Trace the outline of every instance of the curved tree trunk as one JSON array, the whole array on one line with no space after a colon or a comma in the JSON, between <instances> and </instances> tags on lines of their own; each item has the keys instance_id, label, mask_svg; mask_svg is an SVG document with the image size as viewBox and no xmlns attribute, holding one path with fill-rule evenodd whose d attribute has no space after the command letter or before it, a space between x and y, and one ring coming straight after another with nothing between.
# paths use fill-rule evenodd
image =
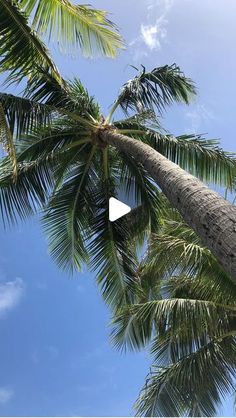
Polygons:
<instances>
[{"instance_id":1,"label":"curved tree trunk","mask_svg":"<svg viewBox=\"0 0 236 418\"><path fill-rule=\"evenodd\" d=\"M195 231L201 239L205 246L210 249L224 269L236 284L236 207L231 204L209 188L199 180L182 169L177 165L163 156L148 145L142 142L120 134L114 130L105 130L100 133L101 139L106 143L115 147L121 151L132 155L136 160L142 164L150 175L156 182L170 202L181 214L183 218Z\"/></svg>"}]
</instances>

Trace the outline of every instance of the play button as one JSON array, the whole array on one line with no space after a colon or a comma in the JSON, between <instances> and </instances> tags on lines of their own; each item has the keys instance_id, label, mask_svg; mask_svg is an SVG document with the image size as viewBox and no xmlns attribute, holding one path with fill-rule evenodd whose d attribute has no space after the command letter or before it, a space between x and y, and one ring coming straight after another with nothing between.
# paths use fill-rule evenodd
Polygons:
<instances>
[{"instance_id":1,"label":"play button","mask_svg":"<svg viewBox=\"0 0 236 418\"><path fill-rule=\"evenodd\" d=\"M131 207L118 200L115 198L111 197L109 200L109 220L112 222L116 221L118 219L127 214L131 211Z\"/></svg>"}]
</instances>

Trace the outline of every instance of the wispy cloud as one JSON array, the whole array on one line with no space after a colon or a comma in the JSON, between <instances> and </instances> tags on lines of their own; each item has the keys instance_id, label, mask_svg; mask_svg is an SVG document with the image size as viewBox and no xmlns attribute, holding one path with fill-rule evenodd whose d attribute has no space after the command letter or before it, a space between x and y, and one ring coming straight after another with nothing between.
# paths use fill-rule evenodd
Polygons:
<instances>
[{"instance_id":1,"label":"wispy cloud","mask_svg":"<svg viewBox=\"0 0 236 418\"><path fill-rule=\"evenodd\" d=\"M149 55L147 51L160 50L164 41L167 37L168 18L168 14L173 6L174 0L153 0L148 2L147 9L148 11L146 21L141 23L139 35L129 43L132 52L135 59L139 60L143 56Z\"/></svg>"},{"instance_id":2,"label":"wispy cloud","mask_svg":"<svg viewBox=\"0 0 236 418\"><path fill-rule=\"evenodd\" d=\"M214 120L215 118L214 112L204 104L197 104L192 106L192 109L187 112L185 116L188 121L188 125L186 129L189 132L193 133L197 133L199 130L204 129L204 125L210 120Z\"/></svg>"},{"instance_id":3,"label":"wispy cloud","mask_svg":"<svg viewBox=\"0 0 236 418\"><path fill-rule=\"evenodd\" d=\"M0 404L4 404L10 401L14 394L14 391L11 389L3 387L0 387Z\"/></svg>"},{"instance_id":4,"label":"wispy cloud","mask_svg":"<svg viewBox=\"0 0 236 418\"><path fill-rule=\"evenodd\" d=\"M166 27L168 22L164 17L165 16L161 16L161 17L157 19L156 23L152 25L147 25L141 24L141 29L140 27L141 34L141 38L145 44L150 50L159 49L161 48L161 43L167 35L167 31Z\"/></svg>"},{"instance_id":5,"label":"wispy cloud","mask_svg":"<svg viewBox=\"0 0 236 418\"><path fill-rule=\"evenodd\" d=\"M22 279L20 278L16 278L15 280L2 283L0 283L0 316L4 315L7 312L17 306L21 299L24 291L24 283Z\"/></svg>"}]
</instances>

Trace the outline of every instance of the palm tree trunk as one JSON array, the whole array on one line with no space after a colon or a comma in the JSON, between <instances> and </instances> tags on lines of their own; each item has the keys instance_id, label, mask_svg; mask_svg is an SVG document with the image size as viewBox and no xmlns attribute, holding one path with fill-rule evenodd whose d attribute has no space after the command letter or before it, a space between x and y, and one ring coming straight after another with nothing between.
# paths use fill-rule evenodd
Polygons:
<instances>
[{"instance_id":1,"label":"palm tree trunk","mask_svg":"<svg viewBox=\"0 0 236 418\"><path fill-rule=\"evenodd\" d=\"M101 140L123 152L132 155L136 161L142 164L149 174L156 182L170 202L181 214L183 218L190 227L192 227L201 239L204 245L210 249L224 269L236 284L236 207L231 204L196 178L188 173L156 151L148 145L142 142L120 134L114 130L105 130L99 133Z\"/></svg>"}]
</instances>

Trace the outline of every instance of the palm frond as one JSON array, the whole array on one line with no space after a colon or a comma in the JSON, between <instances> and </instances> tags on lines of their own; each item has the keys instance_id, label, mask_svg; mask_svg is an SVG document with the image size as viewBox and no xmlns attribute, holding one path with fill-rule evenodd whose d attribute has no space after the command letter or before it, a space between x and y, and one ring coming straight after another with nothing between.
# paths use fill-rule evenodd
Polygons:
<instances>
[{"instance_id":1,"label":"palm frond","mask_svg":"<svg viewBox=\"0 0 236 418\"><path fill-rule=\"evenodd\" d=\"M33 162L25 163L18 163L17 168L17 177L13 179L12 172L12 164L9 158L5 158L1 161L0 168L0 209L4 223L16 223L19 219L23 220L35 213L36 213L39 208L46 204L51 189L53 185L52 167L52 163L48 157L47 160L40 161L40 159Z\"/></svg>"},{"instance_id":2,"label":"palm frond","mask_svg":"<svg viewBox=\"0 0 236 418\"><path fill-rule=\"evenodd\" d=\"M115 311L123 304L125 304L132 300L133 286L136 279L134 272L136 271L137 263L135 252L129 242L129 231L127 223L120 219L113 223L109 221L109 198L112 196L117 196L116 181L112 166L112 155L109 159L105 154L108 150L103 153L103 174L102 178L98 178L97 181L90 190L90 194L94 195L96 203L93 209L93 219L91 223L89 250L91 257L91 268L96 272L97 282L107 303L111 305Z\"/></svg>"},{"instance_id":3,"label":"palm frond","mask_svg":"<svg viewBox=\"0 0 236 418\"><path fill-rule=\"evenodd\" d=\"M182 340L178 341L179 338L184 339L184 349L187 350L185 344L190 344L196 348L202 344L203 338L207 339L210 335L219 335L229 329L229 318L236 314L236 309L233 307L228 309L222 306L209 301L189 299L170 299L163 299L125 307L114 319L112 337L114 343L119 349L123 346L133 349L139 349L146 345L154 336L156 331L158 336L159 323L162 328L164 322L166 333L169 329L172 337L179 345ZM157 351L155 343L153 352Z\"/></svg>"},{"instance_id":4,"label":"palm frond","mask_svg":"<svg viewBox=\"0 0 236 418\"><path fill-rule=\"evenodd\" d=\"M236 158L234 153L224 151L219 145L219 141L214 139L207 139L200 135L191 134L178 136L163 133L160 125L156 122L155 118L151 119L148 112L141 112L141 121L138 114L126 119L114 122L119 132L140 140L148 144L156 150L188 172L206 182L222 186L232 191L235 187Z\"/></svg>"},{"instance_id":5,"label":"palm frond","mask_svg":"<svg viewBox=\"0 0 236 418\"><path fill-rule=\"evenodd\" d=\"M97 53L110 57L115 57L117 54L117 50L123 47L123 42L114 25L111 21L107 19L107 14L105 11L92 8L86 5L76 5L68 0L20 0L20 8L25 11L27 15L31 15L33 28L40 34L42 33L50 39L52 37L64 48L73 50L79 46L85 56L93 56Z\"/></svg>"},{"instance_id":6,"label":"palm frond","mask_svg":"<svg viewBox=\"0 0 236 418\"><path fill-rule=\"evenodd\" d=\"M156 108L161 115L166 106L174 102L180 102L189 103L192 96L196 93L194 85L190 79L185 77L175 63L174 65L155 68L150 72L146 72L145 68L136 76L124 84L112 109L110 117L116 108L120 106L122 110L126 113L130 110L140 112L140 111L153 110Z\"/></svg>"},{"instance_id":7,"label":"palm frond","mask_svg":"<svg viewBox=\"0 0 236 418\"><path fill-rule=\"evenodd\" d=\"M91 180L92 170L92 161L95 150L95 146L88 145L82 149L79 149L76 154L77 160L74 157L70 171L65 174L62 184L57 188L52 196L46 209L43 219L43 225L49 241L49 249L53 258L61 268L65 269L72 274L76 270L80 270L83 263L88 261L88 254L85 247L87 229L89 225L89 217L91 208L86 208L90 199L88 191L88 185ZM84 158L81 158L81 153L84 153Z\"/></svg>"},{"instance_id":8,"label":"palm frond","mask_svg":"<svg viewBox=\"0 0 236 418\"><path fill-rule=\"evenodd\" d=\"M191 297L214 301L216 302L233 304L236 296L236 289L234 284L232 284L228 276L217 262L215 258L207 248L203 246L200 240L189 226L185 224L179 215L175 210L169 208L169 214L166 207L166 213L160 224L159 231L153 235L149 242L148 254L142 263L144 266L143 270L146 276L151 278L152 275L159 274L159 280L164 280L164 284L162 284L166 291L172 287L171 295L181 296L179 292L173 293L175 290L174 285L178 290L178 284L183 291L183 295L189 295ZM172 276L171 280L168 279Z\"/></svg>"},{"instance_id":9,"label":"palm frond","mask_svg":"<svg viewBox=\"0 0 236 418\"><path fill-rule=\"evenodd\" d=\"M82 149L89 141L80 138L75 144L71 145L71 140L67 142L67 138L64 132L60 135L57 131L57 137L43 137L43 139L33 136L22 141L20 150L17 154L17 176L16 181L13 177L12 165L10 159L6 158L1 161L0 190L0 204L4 222L12 223L16 222L19 218L24 219L41 209L46 205L51 194L56 185L60 183L60 179L65 176L68 170L68 164L79 158L78 156Z\"/></svg>"},{"instance_id":10,"label":"palm frond","mask_svg":"<svg viewBox=\"0 0 236 418\"><path fill-rule=\"evenodd\" d=\"M65 121L64 118L52 124L44 129L42 128L34 131L34 133L23 138L17 143L18 159L21 161L33 161L39 158L46 158L53 154L64 154L64 160L68 155L68 160L66 164L68 170L70 167L70 156L71 150L75 152L79 149L81 145L91 142L90 132L89 131L70 120Z\"/></svg>"},{"instance_id":11,"label":"palm frond","mask_svg":"<svg viewBox=\"0 0 236 418\"><path fill-rule=\"evenodd\" d=\"M0 102L0 142L2 145L4 149L9 156L12 163L13 178L14 177L15 178L17 174L17 163L16 152L12 134L8 125L8 124L1 101Z\"/></svg>"},{"instance_id":12,"label":"palm frond","mask_svg":"<svg viewBox=\"0 0 236 418\"><path fill-rule=\"evenodd\" d=\"M160 369L154 366L147 378L146 383L141 392L135 406L138 416L212 416L216 415L217 408L220 404L222 399L232 392L234 385L236 360L236 344L234 338L230 337L223 338L225 339L212 341L198 350L194 353L181 359L177 362L165 368Z\"/></svg>"},{"instance_id":13,"label":"palm frond","mask_svg":"<svg viewBox=\"0 0 236 418\"><path fill-rule=\"evenodd\" d=\"M74 117L74 119L85 118L90 121L94 119L99 121L100 117L100 110L99 105L95 102L94 98L90 96L87 90L83 86L80 80L77 78L69 82L65 80L58 81L53 75L42 69L37 73L33 75L28 82L25 92L25 97L33 101L45 104L45 105L53 107L55 112L59 112L59 114L65 115L70 117Z\"/></svg>"},{"instance_id":14,"label":"palm frond","mask_svg":"<svg viewBox=\"0 0 236 418\"><path fill-rule=\"evenodd\" d=\"M210 259L208 265L206 263L199 276L179 275L172 277L163 284L163 290L168 294L175 298L194 298L211 301L217 304L222 304L235 306L236 302L236 288L227 275L214 259Z\"/></svg>"},{"instance_id":15,"label":"palm frond","mask_svg":"<svg viewBox=\"0 0 236 418\"><path fill-rule=\"evenodd\" d=\"M1 18L0 23L0 36L1 40L0 49L0 61L1 71L9 71L10 73L8 79L20 80L25 76L29 76L39 68L41 67L52 73L60 83L60 76L57 69L50 56L46 47L39 39L37 35L33 32L28 24L27 16L20 10L19 5L15 2L4 0L0 0L0 14Z\"/></svg>"},{"instance_id":16,"label":"palm frond","mask_svg":"<svg viewBox=\"0 0 236 418\"><path fill-rule=\"evenodd\" d=\"M223 151L219 146L219 140L206 139L199 135L182 135L177 137L170 135L164 135L151 129L149 129L143 139L147 143L163 155L178 165L203 181L223 186L232 190L235 185L236 161L235 154L233 153Z\"/></svg>"},{"instance_id":17,"label":"palm frond","mask_svg":"<svg viewBox=\"0 0 236 418\"><path fill-rule=\"evenodd\" d=\"M28 99L12 95L13 94L0 93L0 102L10 129L11 133L18 137L23 133L29 133L38 128L43 128L51 122L52 116L54 109L50 107Z\"/></svg>"},{"instance_id":18,"label":"palm frond","mask_svg":"<svg viewBox=\"0 0 236 418\"><path fill-rule=\"evenodd\" d=\"M122 189L127 197L131 198L135 202L136 206L142 206L142 211L135 211L136 217L142 212L146 212L142 218L139 215L139 222L136 222L137 232L145 230L145 222L150 231L156 230L159 220L159 214L161 206L160 194L158 189L141 164L137 163L133 157L127 154L118 151L118 161L116 169L116 175L122 192ZM133 222L135 222L135 218L133 216ZM146 233L148 230L146 227Z\"/></svg>"}]
</instances>

